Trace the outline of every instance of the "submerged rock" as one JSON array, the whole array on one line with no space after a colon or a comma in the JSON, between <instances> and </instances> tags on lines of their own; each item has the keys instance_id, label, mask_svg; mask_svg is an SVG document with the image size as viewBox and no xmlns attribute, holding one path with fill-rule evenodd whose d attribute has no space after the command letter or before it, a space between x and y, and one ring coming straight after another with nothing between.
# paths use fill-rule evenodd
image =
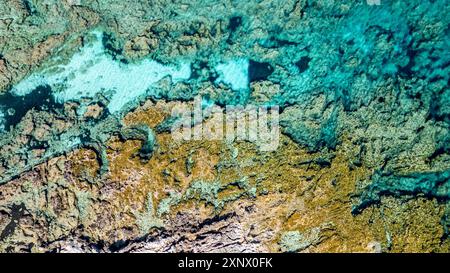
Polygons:
<instances>
[{"instance_id":1,"label":"submerged rock","mask_svg":"<svg viewBox=\"0 0 450 273\"><path fill-rule=\"evenodd\" d=\"M428 198L435 198L442 202L448 202L450 198L450 170L446 170L441 172L437 172L413 173L405 175L397 175L389 173L376 172L371 178L371 183L364 191L360 197L360 201L358 205L353 208L352 213L359 213L364 209L373 204L378 203L383 196L387 196L389 195L398 197L410 195L411 196L424 196Z\"/></svg>"},{"instance_id":2,"label":"submerged rock","mask_svg":"<svg viewBox=\"0 0 450 273\"><path fill-rule=\"evenodd\" d=\"M449 6L446 0L424 1L382 1L381 5L370 5L365 1L215 1L211 0L191 1L187 5L165 1L48 1L7 1L0 4L0 98L0 252L84 251L90 252L160 251L303 252L448 252L450 248L449 229L450 108L449 97ZM241 138L205 138L202 125L208 122L224 127L224 134L255 124L259 135L264 128L280 128L275 151L261 151L259 141L249 141L251 134ZM203 137L180 141L172 139L171 130L180 120L173 112L175 108L194 109L196 96L201 97L200 114L188 111L189 125ZM278 109L277 122L260 121L260 115L240 115L229 128L224 123L232 107L247 109Z\"/></svg>"}]
</instances>

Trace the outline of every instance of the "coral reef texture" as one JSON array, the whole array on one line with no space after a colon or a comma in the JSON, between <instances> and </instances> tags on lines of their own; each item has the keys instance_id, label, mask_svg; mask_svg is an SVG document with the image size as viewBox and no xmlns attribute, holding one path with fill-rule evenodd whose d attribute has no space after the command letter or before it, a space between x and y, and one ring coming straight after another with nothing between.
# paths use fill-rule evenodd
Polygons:
<instances>
[{"instance_id":1,"label":"coral reef texture","mask_svg":"<svg viewBox=\"0 0 450 273\"><path fill-rule=\"evenodd\" d=\"M0 5L0 252L450 252L450 6L448 0L248 0L1 0ZM259 125L265 122L276 143L266 150L261 125L255 134L232 138L217 133L224 129L237 132L256 120ZM270 108L269 119L261 122L262 115L233 115L232 109L256 109L260 111ZM191 129L186 137L177 139L173 128ZM200 109L200 115L190 112L185 109ZM232 116L231 127L224 121Z\"/></svg>"}]
</instances>

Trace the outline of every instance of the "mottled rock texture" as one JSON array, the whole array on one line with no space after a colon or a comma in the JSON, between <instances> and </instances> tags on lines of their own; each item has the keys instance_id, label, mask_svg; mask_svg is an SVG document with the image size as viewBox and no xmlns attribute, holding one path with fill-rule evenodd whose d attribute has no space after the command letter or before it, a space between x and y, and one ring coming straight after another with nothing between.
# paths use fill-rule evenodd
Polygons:
<instances>
[{"instance_id":1,"label":"mottled rock texture","mask_svg":"<svg viewBox=\"0 0 450 273\"><path fill-rule=\"evenodd\" d=\"M169 1L61 0L4 0L0 5L0 252L174 252L181 251L204 252L450 252L450 91L449 87L450 7L447 0L421 1L381 0L381 5L370 5L364 1L256 0L248 1L214 0ZM265 152L258 149L258 143L204 139L175 142L169 131L176 119L170 115L175 106L193 106L196 95L203 96L205 105L215 104L224 109L228 105L280 106L281 135L278 150ZM144 81L145 69L153 64L159 68L151 75L155 80ZM117 93L124 103L117 105Z\"/></svg>"}]
</instances>

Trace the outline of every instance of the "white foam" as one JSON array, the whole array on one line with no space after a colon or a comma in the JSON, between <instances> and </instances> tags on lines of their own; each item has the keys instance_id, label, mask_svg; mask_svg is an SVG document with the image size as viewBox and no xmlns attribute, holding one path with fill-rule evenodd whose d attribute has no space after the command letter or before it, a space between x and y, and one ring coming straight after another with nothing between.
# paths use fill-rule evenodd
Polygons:
<instances>
[{"instance_id":1,"label":"white foam","mask_svg":"<svg viewBox=\"0 0 450 273\"><path fill-rule=\"evenodd\" d=\"M109 111L112 113L119 111L128 103L133 101L140 96L152 91L151 86L166 76L171 76L173 83L188 79L191 74L190 64L186 62L181 63L179 67L173 66L166 66L152 60L147 59L137 63L129 64L125 64L115 60L106 54L102 42L102 34L98 32L94 32L97 38L91 45L82 48L80 52L75 54L67 64L57 66L48 68L40 74L34 74L19 83L13 88L12 92L16 95L22 96L31 92L32 90L40 85L46 84L53 87L58 86L61 91L54 93L55 99L60 102L64 102L72 100L77 100L84 97L93 97L98 93L112 90L114 92L108 106ZM57 72L49 72L55 71L55 67Z\"/></svg>"},{"instance_id":2,"label":"white foam","mask_svg":"<svg viewBox=\"0 0 450 273\"><path fill-rule=\"evenodd\" d=\"M222 82L230 86L234 90L236 91L248 89L249 84L248 71L249 67L249 63L248 59L240 58L234 60L230 60L226 62L218 64L215 68L219 75L220 76L216 79L216 83Z\"/></svg>"}]
</instances>

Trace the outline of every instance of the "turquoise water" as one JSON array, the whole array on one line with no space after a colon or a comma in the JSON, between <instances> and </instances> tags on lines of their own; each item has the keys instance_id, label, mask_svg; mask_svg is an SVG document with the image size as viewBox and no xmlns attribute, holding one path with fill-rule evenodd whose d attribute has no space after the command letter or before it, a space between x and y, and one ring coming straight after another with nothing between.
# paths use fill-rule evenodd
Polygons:
<instances>
[{"instance_id":1,"label":"turquoise water","mask_svg":"<svg viewBox=\"0 0 450 273\"><path fill-rule=\"evenodd\" d=\"M201 90L201 83L210 86L212 91L204 104L256 104L279 105L282 111L296 107L301 109L283 115L281 122L283 133L310 152L334 151L341 141L343 135L352 135L356 129L365 130L378 121L374 116L351 116L357 111L378 105L379 112L390 111L389 122L395 122L402 131L406 117L413 112L426 112L425 122L438 128L431 141L434 151L427 160L431 161L450 152L450 67L450 15L448 1L381 1L381 6L371 6L363 2L339 7L325 4L319 7L315 1L309 1L299 20L286 26L280 26L282 19L276 24L268 19L254 18L250 11L239 11L241 15L229 18L227 41L207 50L198 49L211 54L204 58L195 54L177 56L170 65L148 58L137 61L123 62L110 55L103 41L104 32L92 31L88 35L96 37L67 60L38 70L13 86L8 95L0 97L0 130L8 131L10 125L14 126L27 111L46 102L46 107L61 107L63 103L88 98L95 100L100 96L106 97L109 114L120 115L147 97L180 100L192 99ZM361 195L360 205L355 206L355 213L372 204L379 202L381 196L423 195L446 203L450 200L449 166L440 167L439 171L432 170L410 174L399 174L380 166L371 179L372 183ZM278 92L270 93L262 103L254 98L255 83L278 87ZM408 151L411 146L403 147L382 147L379 152L386 162ZM175 94L162 93L159 84L166 79L170 81L169 92L182 82L190 88ZM317 111L308 109L319 98L324 98L323 107ZM347 128L349 115L358 122L358 128ZM418 142L422 141L421 128L414 133ZM228 50L237 43L240 49L232 54ZM259 21L264 21L255 35L254 25ZM371 144L371 138L357 141ZM201 76L192 67L197 67L205 76Z\"/></svg>"},{"instance_id":2,"label":"turquoise water","mask_svg":"<svg viewBox=\"0 0 450 273\"><path fill-rule=\"evenodd\" d=\"M170 77L173 83L189 79L191 73L190 68L190 64L186 62L182 62L178 65L170 66L166 66L154 61L147 59L131 64L126 64L116 61L107 54L102 42L102 33L98 32L92 32L96 37L95 41L91 44L81 48L79 52L72 56L68 63L48 68L38 74L34 74L20 82L12 89L12 93L19 96L25 95L34 89L39 86L46 85L50 86L54 90L58 90L53 94L57 102L62 103L69 101L76 101L82 98L93 98L100 93L111 97L108 106L109 113L117 113L126 105L130 103L134 103L138 98L144 95L151 95L152 91L152 86L157 82L165 77ZM55 70L59 72L54 73Z\"/></svg>"}]
</instances>

